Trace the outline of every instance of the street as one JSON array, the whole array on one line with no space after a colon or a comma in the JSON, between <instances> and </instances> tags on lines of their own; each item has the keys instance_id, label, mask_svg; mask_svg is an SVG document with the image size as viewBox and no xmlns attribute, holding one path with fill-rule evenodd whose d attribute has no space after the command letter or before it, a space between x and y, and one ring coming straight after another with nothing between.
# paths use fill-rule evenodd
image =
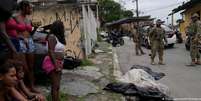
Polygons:
<instances>
[{"instance_id":1,"label":"street","mask_svg":"<svg viewBox=\"0 0 201 101\"><path fill-rule=\"evenodd\" d=\"M136 65L141 65L148 66L154 70L155 71L162 72L166 74L166 76L160 80L158 81L168 86L170 90L171 94L171 97L178 98L201 98L201 66L191 67L185 66L190 63L190 59L189 52L185 50L185 48L184 44L177 44L173 47L175 48L166 49L165 52L165 57L164 57L166 65L163 66L155 65L154 66L150 65L150 58L149 56L150 50L143 48L146 53L146 55L140 56L136 56L135 54L135 50L134 45L132 41L128 39L125 39L125 45L116 48L117 50L118 60L123 74L129 71L130 67L135 64ZM158 62L158 57L156 57L156 62Z\"/></svg>"}]
</instances>

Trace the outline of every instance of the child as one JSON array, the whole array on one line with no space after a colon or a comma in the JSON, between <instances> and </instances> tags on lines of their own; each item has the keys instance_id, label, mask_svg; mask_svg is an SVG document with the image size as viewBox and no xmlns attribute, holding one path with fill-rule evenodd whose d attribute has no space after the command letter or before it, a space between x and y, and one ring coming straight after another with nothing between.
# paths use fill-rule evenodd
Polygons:
<instances>
[{"instance_id":1,"label":"child","mask_svg":"<svg viewBox=\"0 0 201 101\"><path fill-rule=\"evenodd\" d=\"M20 99L19 97L21 97L21 99L23 98L22 97L24 98L28 100L21 100L19 101L25 101L29 100L34 101L46 101L45 97L43 95L31 92L26 86L24 83L23 78L24 80L24 77L23 64L19 62L15 62L14 65L16 69L16 72L17 76L16 74L18 81L16 87L14 87L11 89L13 93L16 93L12 95L17 98L15 99ZM16 96L17 95L19 96Z\"/></svg>"},{"instance_id":2,"label":"child","mask_svg":"<svg viewBox=\"0 0 201 101\"><path fill-rule=\"evenodd\" d=\"M9 94L9 88L15 86L17 78L16 77L16 71L14 67L8 60L4 58L4 60L0 59L3 61L0 61L0 101L13 101L15 100L11 100Z\"/></svg>"}]
</instances>

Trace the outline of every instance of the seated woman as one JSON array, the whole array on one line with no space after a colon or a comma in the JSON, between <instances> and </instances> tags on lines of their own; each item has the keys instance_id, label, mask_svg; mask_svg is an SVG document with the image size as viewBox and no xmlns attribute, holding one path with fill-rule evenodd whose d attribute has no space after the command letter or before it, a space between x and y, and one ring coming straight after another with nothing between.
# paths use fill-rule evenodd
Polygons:
<instances>
[{"instance_id":1,"label":"seated woman","mask_svg":"<svg viewBox=\"0 0 201 101\"><path fill-rule=\"evenodd\" d=\"M14 65L16 69L17 75L16 74L17 78L17 82L16 87L12 87L11 89L11 93L14 98L19 100L20 101L29 101L27 100L36 101L46 101L45 97L43 95L36 93L31 92L26 86L24 83L23 79L24 79L23 63L19 62L14 62Z\"/></svg>"},{"instance_id":2,"label":"seated woman","mask_svg":"<svg viewBox=\"0 0 201 101\"><path fill-rule=\"evenodd\" d=\"M9 94L8 92L10 87L14 87L16 83L17 78L16 77L16 72L15 67L7 60L9 59L7 59L3 58L5 59L0 59L1 60L0 63L0 101L15 101L9 98Z\"/></svg>"}]
</instances>

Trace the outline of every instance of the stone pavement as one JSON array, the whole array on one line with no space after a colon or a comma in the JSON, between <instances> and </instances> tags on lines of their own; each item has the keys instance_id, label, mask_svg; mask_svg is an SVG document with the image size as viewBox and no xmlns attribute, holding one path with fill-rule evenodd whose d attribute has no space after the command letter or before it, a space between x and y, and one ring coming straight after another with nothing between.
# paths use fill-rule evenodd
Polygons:
<instances>
[{"instance_id":1,"label":"stone pavement","mask_svg":"<svg viewBox=\"0 0 201 101\"><path fill-rule=\"evenodd\" d=\"M164 54L164 60L166 64L167 65L150 65L150 55L149 57L150 50L144 49L143 47L144 51L148 54L141 56L136 56L135 54L135 50L133 42L128 39L126 40L125 38L125 42L124 46L116 48L118 58L122 73L124 74L124 73L128 72L133 65L141 65L149 67L154 71L157 72L162 72L166 74L166 76L160 80L157 82L159 82L168 86L171 93L170 96L176 98L199 98L200 100L201 94L201 86L200 88L201 82L201 66L198 65L194 67L185 66L190 63L190 55L189 51L186 51L185 46L184 44L176 44L174 48L169 48L165 49ZM156 62L158 62L158 57L156 57ZM181 100L184 101L190 101L188 100Z\"/></svg>"},{"instance_id":2,"label":"stone pavement","mask_svg":"<svg viewBox=\"0 0 201 101\"><path fill-rule=\"evenodd\" d=\"M113 57L112 46L105 42L101 42L97 44L100 46L96 49L96 53L89 56L89 59L95 63L93 64L95 65L91 66L80 67L75 70L70 71L68 70L63 70L63 74L61 82L61 92L67 96L66 99L60 100L63 101L125 101L124 97L122 95L114 93L109 92L102 90L108 83L116 81L115 80L115 78L113 74L114 70L113 65ZM47 90L46 88L45 92L50 94L50 90Z\"/></svg>"}]
</instances>

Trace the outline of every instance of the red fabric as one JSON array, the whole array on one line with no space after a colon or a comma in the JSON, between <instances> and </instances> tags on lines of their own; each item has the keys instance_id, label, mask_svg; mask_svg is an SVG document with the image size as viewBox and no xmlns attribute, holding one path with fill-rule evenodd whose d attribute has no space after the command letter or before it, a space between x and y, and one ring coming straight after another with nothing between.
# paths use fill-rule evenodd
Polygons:
<instances>
[{"instance_id":1,"label":"red fabric","mask_svg":"<svg viewBox=\"0 0 201 101\"><path fill-rule=\"evenodd\" d=\"M19 18L23 21L20 23L24 23L26 26L26 31L31 32L32 30L32 26L30 21L30 24L25 23L24 20L25 22L26 17L22 15L21 14Z\"/></svg>"},{"instance_id":2,"label":"red fabric","mask_svg":"<svg viewBox=\"0 0 201 101\"><path fill-rule=\"evenodd\" d=\"M25 24L21 23L17 23L13 18L10 18L10 19L6 21L6 30L9 36L15 38L19 35L17 33L18 31L21 32L26 31L26 29L27 29Z\"/></svg>"},{"instance_id":3,"label":"red fabric","mask_svg":"<svg viewBox=\"0 0 201 101\"><path fill-rule=\"evenodd\" d=\"M43 61L42 66L43 70L48 74L52 72L52 71L56 69L55 65L53 64L51 59L50 56L46 56ZM62 69L63 67L63 61L61 60L56 59L56 65L60 68Z\"/></svg>"},{"instance_id":4,"label":"red fabric","mask_svg":"<svg viewBox=\"0 0 201 101\"><path fill-rule=\"evenodd\" d=\"M32 30L32 25L31 24L27 24L26 27L26 31L31 32Z\"/></svg>"}]
</instances>

